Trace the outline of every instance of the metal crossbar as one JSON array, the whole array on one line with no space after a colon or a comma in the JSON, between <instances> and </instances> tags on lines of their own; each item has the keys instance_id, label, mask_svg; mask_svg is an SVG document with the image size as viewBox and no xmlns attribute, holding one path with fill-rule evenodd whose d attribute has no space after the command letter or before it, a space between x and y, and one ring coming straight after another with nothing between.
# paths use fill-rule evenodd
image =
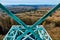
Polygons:
<instances>
[{"instance_id":1,"label":"metal crossbar","mask_svg":"<svg viewBox=\"0 0 60 40\"><path fill-rule=\"evenodd\" d=\"M16 16L9 10L0 3L0 8L2 9L12 18L18 23L21 25L22 25L27 28L27 25L20 19ZM18 20L18 21L17 22L17 20Z\"/></svg>"},{"instance_id":2,"label":"metal crossbar","mask_svg":"<svg viewBox=\"0 0 60 40\"><path fill-rule=\"evenodd\" d=\"M12 38L12 40L14 39L14 40L21 40L22 37L21 38L19 36L21 36L21 34L23 34L26 33L23 30L21 30L22 29L21 27L23 27L21 25L20 26L19 25L15 25L11 27L10 31L7 33L7 35L5 36L4 40L9 40L8 37ZM39 25L39 26L37 26L37 29L33 31L36 33L37 31L39 32L37 34L39 34L40 37L41 39L41 40L44 40L45 39L45 40L52 40L51 38L47 32L43 27L42 25L41 26ZM32 33L29 34L27 34L23 36L23 39L22 40L28 39L28 37L33 40L36 40L36 38L33 37L31 36L32 35ZM37 40L40 40L40 39L37 39ZM17 28L18 30L16 30ZM15 34L14 34L15 31ZM25 29L23 28L23 29ZM15 30L13 31L13 30ZM40 27L39 27L40 26ZM13 34L12 33L13 33ZM17 35L16 35L17 34ZM11 40L11 39L10 39Z\"/></svg>"},{"instance_id":3,"label":"metal crossbar","mask_svg":"<svg viewBox=\"0 0 60 40\"><path fill-rule=\"evenodd\" d=\"M60 3L56 6L45 15L41 18L35 23L31 26L34 27L36 27L34 26L41 24L47 17L51 15L60 7Z\"/></svg>"},{"instance_id":4,"label":"metal crossbar","mask_svg":"<svg viewBox=\"0 0 60 40\"><path fill-rule=\"evenodd\" d=\"M31 27L26 25L23 21L16 16L14 14L1 4L0 3L0 8L4 10L8 15L20 24L21 24L21 25L23 28L20 28L20 26L18 27L16 26L11 28L10 30L5 37L4 40L30 40L31 39L32 40L52 40L48 33L47 32L43 27L44 26L37 26L40 24L49 16L53 14L60 6L60 2L58 5L51 10L45 15L35 23L31 26ZM32 33L35 38L31 37ZM25 31L22 30L24 29ZM13 31L13 29L14 29L14 30ZM17 31L17 29L18 29L18 30ZM20 32L21 32L21 33L20 34ZM37 33L36 34L36 32L37 32ZM29 33L29 34L28 35L28 33ZM23 38L24 39L22 39L22 38ZM28 39L28 38L29 38L29 39Z\"/></svg>"},{"instance_id":5,"label":"metal crossbar","mask_svg":"<svg viewBox=\"0 0 60 40\"><path fill-rule=\"evenodd\" d=\"M17 22L25 27L26 28L27 28L26 24L20 19L16 16L10 11L0 3L0 8L1 8L5 11L6 11L7 14ZM33 27L37 27L35 26L38 25L42 23L47 17L51 15L60 7L60 2L58 5L51 10L45 15L35 23L31 26ZM17 20L18 20L19 21L17 21Z\"/></svg>"}]
</instances>

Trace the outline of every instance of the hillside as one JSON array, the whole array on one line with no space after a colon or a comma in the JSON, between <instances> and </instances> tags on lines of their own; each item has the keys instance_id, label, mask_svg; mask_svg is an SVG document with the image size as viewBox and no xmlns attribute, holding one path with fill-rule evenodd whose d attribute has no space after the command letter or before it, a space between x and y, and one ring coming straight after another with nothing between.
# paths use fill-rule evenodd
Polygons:
<instances>
[{"instance_id":1,"label":"hillside","mask_svg":"<svg viewBox=\"0 0 60 40\"><path fill-rule=\"evenodd\" d=\"M41 25L43 25L46 29L48 32L50 34L53 40L60 40L60 10L59 9L57 11L55 11L53 15L49 16ZM22 19L21 20L23 20L26 24L31 25L36 22L40 18L44 15L50 10L50 8L41 8L41 9L38 9L34 11L15 12L15 15ZM0 12L0 28L1 30L0 30L0 34L1 34L0 37L2 37L0 40L2 40L4 36L5 35L11 27L12 25L20 25L7 15L7 14L5 14L5 12ZM14 10L15 8L13 10ZM19 8L18 8L19 9ZM24 8L23 9L24 9ZM16 9L17 10L17 9ZM26 9L25 9L26 10ZM29 9L30 10L30 9ZM19 10L20 11L20 10ZM27 20L27 21L26 21Z\"/></svg>"}]
</instances>

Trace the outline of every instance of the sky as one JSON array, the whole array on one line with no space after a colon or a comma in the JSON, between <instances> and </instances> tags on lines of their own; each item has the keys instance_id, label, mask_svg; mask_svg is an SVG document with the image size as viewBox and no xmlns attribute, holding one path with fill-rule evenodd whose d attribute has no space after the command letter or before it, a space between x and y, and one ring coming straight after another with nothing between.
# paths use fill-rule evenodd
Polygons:
<instances>
[{"instance_id":1,"label":"sky","mask_svg":"<svg viewBox=\"0 0 60 40\"><path fill-rule=\"evenodd\" d=\"M58 5L56 4L60 3L60 0L0 0L0 3L4 5L14 5L21 4L25 4L36 5L37 4L39 5L42 4L40 5L45 4L54 5Z\"/></svg>"}]
</instances>

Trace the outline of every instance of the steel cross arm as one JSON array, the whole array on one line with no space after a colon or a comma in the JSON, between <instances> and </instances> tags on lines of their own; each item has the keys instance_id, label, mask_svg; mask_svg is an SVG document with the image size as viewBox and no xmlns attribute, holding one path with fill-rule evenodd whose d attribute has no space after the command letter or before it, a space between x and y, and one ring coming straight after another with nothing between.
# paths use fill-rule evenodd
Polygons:
<instances>
[{"instance_id":1,"label":"steel cross arm","mask_svg":"<svg viewBox=\"0 0 60 40\"><path fill-rule=\"evenodd\" d=\"M51 10L45 15L41 18L35 23L32 25L32 29L34 26L36 29L36 25L38 25L42 23L47 17L51 15L60 7L60 2L58 5Z\"/></svg>"},{"instance_id":2,"label":"steel cross arm","mask_svg":"<svg viewBox=\"0 0 60 40\"><path fill-rule=\"evenodd\" d=\"M0 3L0 8L4 10L7 14L17 22L22 25L26 28L27 28L27 25L20 19L16 16L10 11Z\"/></svg>"},{"instance_id":3,"label":"steel cross arm","mask_svg":"<svg viewBox=\"0 0 60 40\"><path fill-rule=\"evenodd\" d=\"M33 33L36 37L38 37L40 36L34 32L33 28L31 29L32 28L27 27L27 25L21 20L10 11L1 4L0 3L0 8L4 10L8 15L20 24L24 26L26 29L27 31L28 29L27 33L29 30L29 32ZM29 29L30 29L32 30L30 31ZM39 38L39 39L40 39L41 38Z\"/></svg>"},{"instance_id":4,"label":"steel cross arm","mask_svg":"<svg viewBox=\"0 0 60 40\"><path fill-rule=\"evenodd\" d=\"M20 39L28 33L31 32L34 36L40 40L42 40L39 35L40 34L36 34L34 31L34 29L33 31L30 27L30 29L27 29L24 33L19 36L18 36L17 40L22 40ZM37 29L36 30L37 32Z\"/></svg>"}]
</instances>

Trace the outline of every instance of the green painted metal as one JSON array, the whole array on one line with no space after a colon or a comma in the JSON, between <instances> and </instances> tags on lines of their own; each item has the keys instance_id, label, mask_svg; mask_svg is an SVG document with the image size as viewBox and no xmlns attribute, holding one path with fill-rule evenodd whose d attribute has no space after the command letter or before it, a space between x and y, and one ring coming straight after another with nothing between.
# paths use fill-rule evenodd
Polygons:
<instances>
[{"instance_id":1,"label":"green painted metal","mask_svg":"<svg viewBox=\"0 0 60 40\"><path fill-rule=\"evenodd\" d=\"M48 40L51 40L50 36L48 35L44 28L37 28L37 25L41 24L48 16L52 15L60 7L60 3L58 5L51 10L45 15L30 27L30 26L27 26L23 21L16 16L10 11L5 7L2 4L0 4L0 8L3 9L10 17L13 18L14 20L17 21L19 24L21 24L22 27L24 26L25 27L20 29L20 28L18 28L16 27L17 29L15 29L13 30L12 27L4 39L4 40L7 40L6 38L8 37L8 40L21 40L23 36L23 37L26 35L30 32L30 34L32 33L35 36L35 38L37 38L37 40L44 40L44 38L45 36L43 36L43 35L47 34L49 39ZM25 32L23 34L20 35L18 34L18 32L23 31L21 29L25 29ZM38 34L36 34L35 30L38 31ZM41 31L42 30L42 33L40 32L39 31ZM19 35L18 37L17 35ZM42 35L42 38L41 35ZM14 30L16 30L14 31ZM17 31L17 30L19 30ZM23 25L23 26L22 26ZM43 34L43 35L42 35ZM17 37L16 36L17 36ZM13 38L13 39L12 39Z\"/></svg>"},{"instance_id":2,"label":"green painted metal","mask_svg":"<svg viewBox=\"0 0 60 40\"><path fill-rule=\"evenodd\" d=\"M51 10L45 15L35 23L31 26L33 27L37 27L35 26L38 25L42 23L47 17L51 15L60 7L60 2L58 5Z\"/></svg>"},{"instance_id":3,"label":"green painted metal","mask_svg":"<svg viewBox=\"0 0 60 40\"><path fill-rule=\"evenodd\" d=\"M46 32L45 28L42 25L37 26L36 30L34 30L34 33L33 33L33 30L30 29L28 30L23 31L25 28L22 28L23 26L22 25L13 25L7 34L6 35L5 38L3 40L21 40L21 39L24 40L27 39L28 40L28 38L27 37L31 38L32 40L52 40L48 33ZM31 36L33 34L34 37ZM28 34L30 32L30 34ZM29 26L31 26L29 25ZM18 29L16 30L16 29ZM9 38L11 38L9 39ZM38 32L37 31L38 31ZM37 33L36 32L37 32ZM22 34L21 34L22 33ZM36 33L36 34L35 33ZM40 34L39 34L40 33ZM36 35L37 34L37 35ZM36 36L36 37L35 36ZM35 37L35 38L34 37ZM23 39L22 38L23 38Z\"/></svg>"},{"instance_id":4,"label":"green painted metal","mask_svg":"<svg viewBox=\"0 0 60 40\"><path fill-rule=\"evenodd\" d=\"M0 8L4 10L8 15L21 25L25 26L27 28L26 24L20 19L16 16L10 11L0 3Z\"/></svg>"},{"instance_id":5,"label":"green painted metal","mask_svg":"<svg viewBox=\"0 0 60 40\"><path fill-rule=\"evenodd\" d=\"M0 8L1 8L5 11L6 11L7 14L12 18L20 24L24 26L26 28L28 28L25 23L16 16L10 11L6 8L0 3ZM47 17L51 15L60 7L60 2L58 5L51 10L45 15L35 23L31 26L33 27L37 27L35 26L38 25L42 23ZM17 20L18 20L19 21L17 21Z\"/></svg>"}]
</instances>

